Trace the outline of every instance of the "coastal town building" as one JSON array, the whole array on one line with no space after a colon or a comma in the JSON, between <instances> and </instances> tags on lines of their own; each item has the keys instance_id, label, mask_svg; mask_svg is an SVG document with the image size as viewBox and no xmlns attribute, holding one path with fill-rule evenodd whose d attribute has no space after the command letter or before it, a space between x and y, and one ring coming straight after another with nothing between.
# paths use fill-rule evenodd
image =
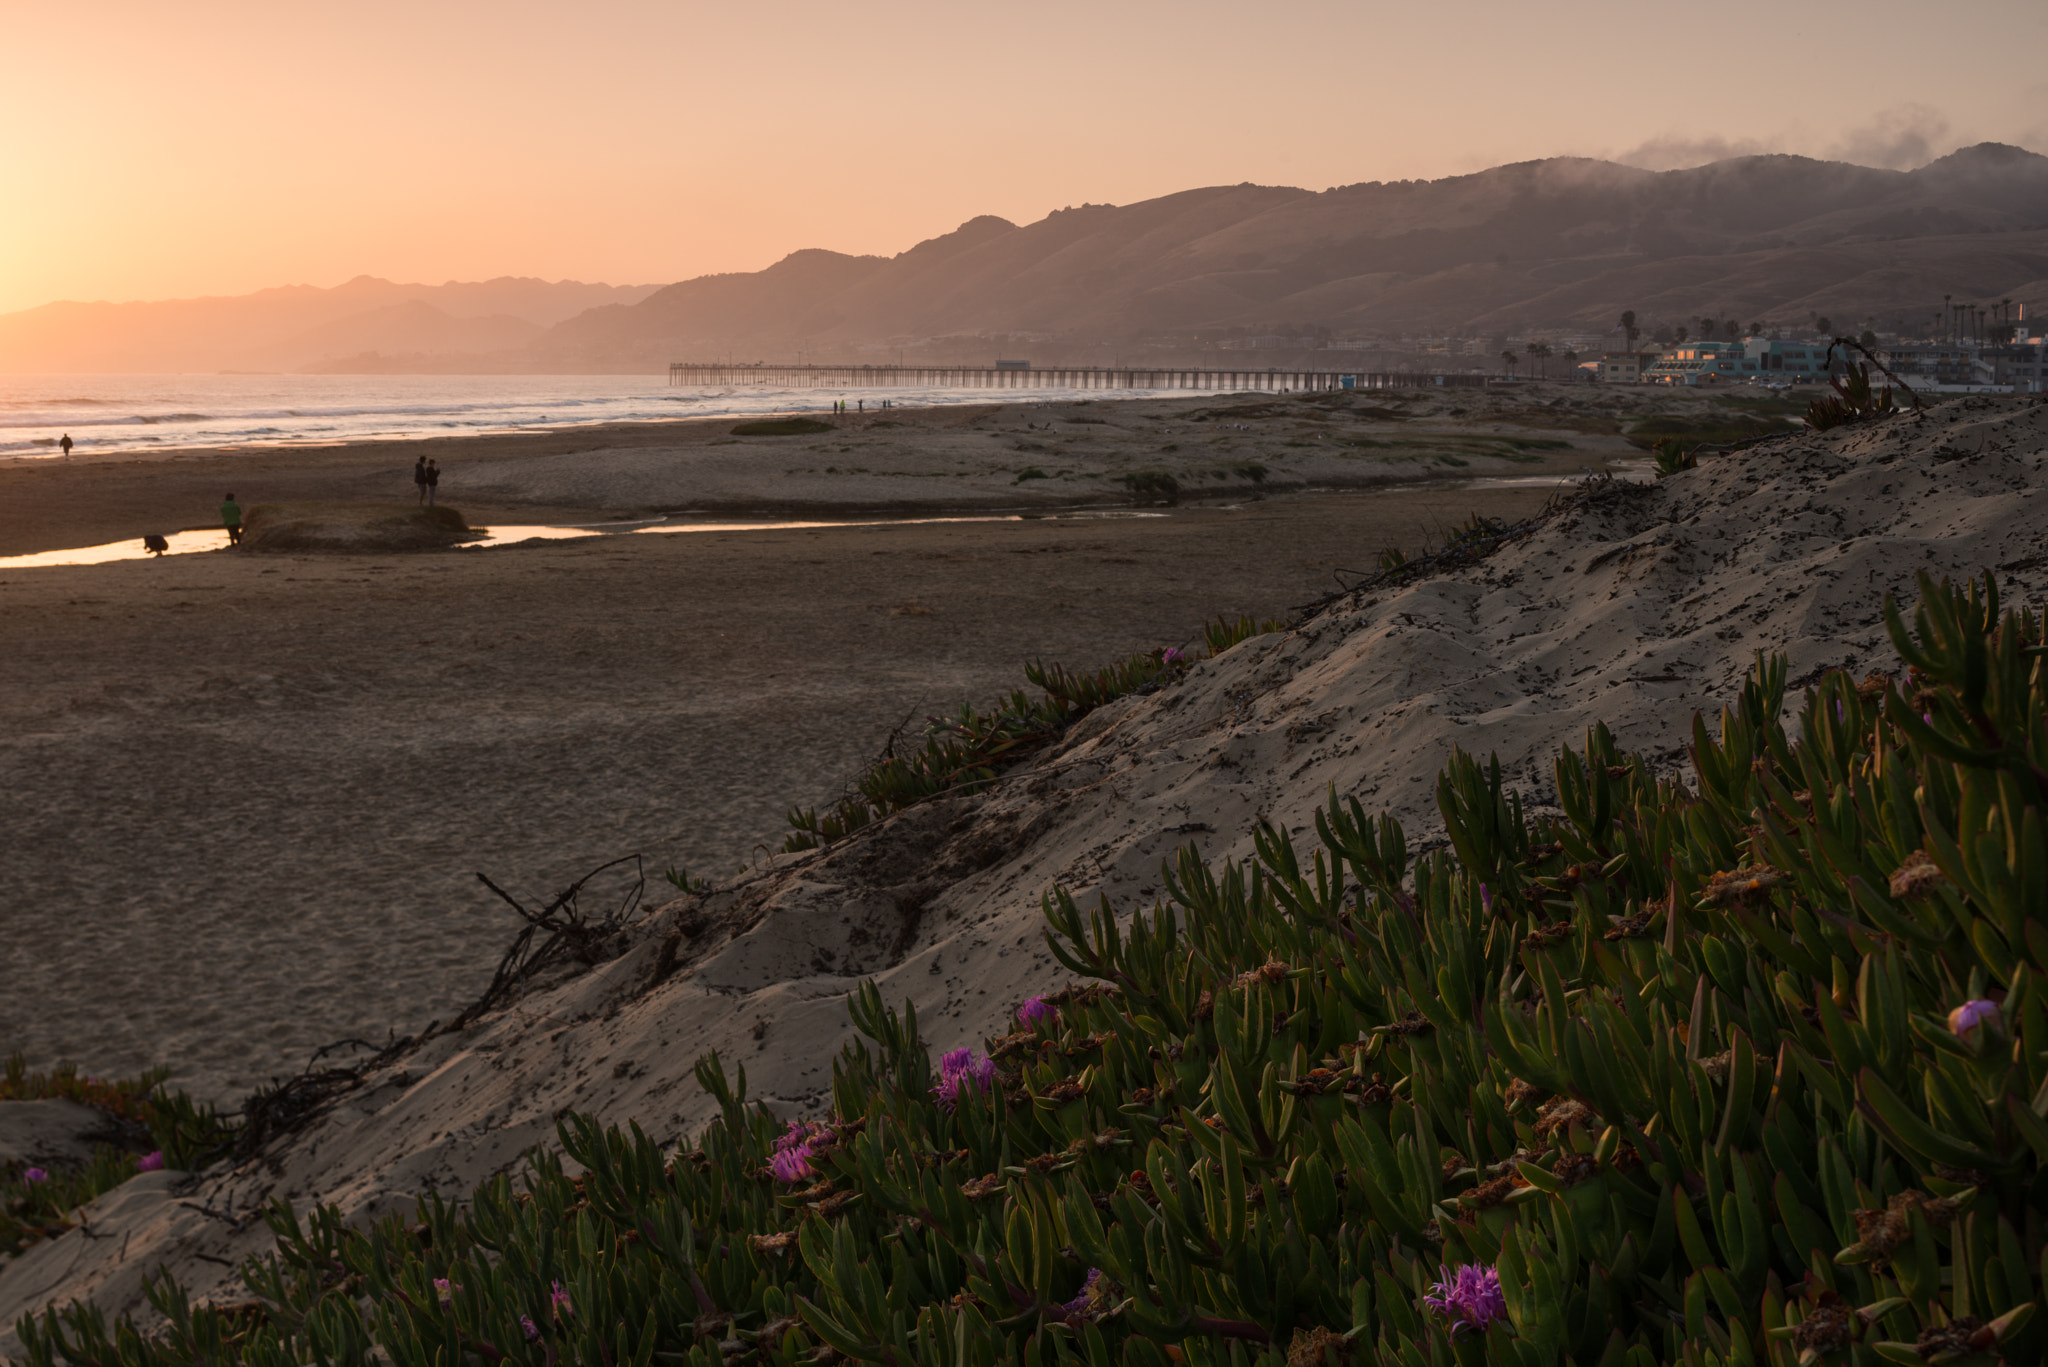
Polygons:
<instances>
[{"instance_id":1,"label":"coastal town building","mask_svg":"<svg viewBox=\"0 0 2048 1367\"><path fill-rule=\"evenodd\" d=\"M1712 385L1744 381L1810 383L1824 379L1829 369L1827 341L1749 337L1736 342L1691 342L1668 348L1642 369L1640 382L1689 386ZM1847 357L1838 353L1834 362L1836 370L1846 364Z\"/></svg>"},{"instance_id":2,"label":"coastal town building","mask_svg":"<svg viewBox=\"0 0 2048 1367\"><path fill-rule=\"evenodd\" d=\"M1595 365L1594 376L1600 383L1641 383L1645 374L1661 357L1655 352L1608 352L1603 354Z\"/></svg>"},{"instance_id":3,"label":"coastal town building","mask_svg":"<svg viewBox=\"0 0 2048 1367\"><path fill-rule=\"evenodd\" d=\"M2048 347L2039 336L2020 341L1994 345L1949 342L1893 344L1881 352L1885 366L1918 391L1938 393L2048 393Z\"/></svg>"}]
</instances>

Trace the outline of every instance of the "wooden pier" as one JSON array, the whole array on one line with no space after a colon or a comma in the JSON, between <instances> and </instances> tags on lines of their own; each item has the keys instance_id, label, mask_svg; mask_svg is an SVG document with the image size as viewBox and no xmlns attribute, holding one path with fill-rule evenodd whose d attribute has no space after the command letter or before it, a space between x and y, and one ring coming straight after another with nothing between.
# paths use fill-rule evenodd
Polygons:
<instances>
[{"instance_id":1,"label":"wooden pier","mask_svg":"<svg viewBox=\"0 0 2048 1367\"><path fill-rule=\"evenodd\" d=\"M1069 367L889 365L848 366L674 362L669 369L669 385L694 388L849 389L1134 390L1253 391L1284 392L1435 387L1483 387L1497 378L1481 374L1343 371L1101 367Z\"/></svg>"}]
</instances>

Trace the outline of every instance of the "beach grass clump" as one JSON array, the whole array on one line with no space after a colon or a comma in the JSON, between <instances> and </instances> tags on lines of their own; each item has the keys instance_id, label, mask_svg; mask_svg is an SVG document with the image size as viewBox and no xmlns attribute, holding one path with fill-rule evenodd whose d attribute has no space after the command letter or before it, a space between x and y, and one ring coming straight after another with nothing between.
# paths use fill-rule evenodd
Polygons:
<instances>
[{"instance_id":1,"label":"beach grass clump","mask_svg":"<svg viewBox=\"0 0 2048 1367\"><path fill-rule=\"evenodd\" d=\"M788 417L784 418L755 420L741 423L730 429L731 435L736 437L805 435L836 430L832 424L805 417Z\"/></svg>"},{"instance_id":2,"label":"beach grass clump","mask_svg":"<svg viewBox=\"0 0 2048 1367\"><path fill-rule=\"evenodd\" d=\"M1142 501L1167 505L1173 505L1179 503L1182 493L1182 487L1177 479L1171 474L1153 471L1128 474L1122 477L1122 484Z\"/></svg>"},{"instance_id":3,"label":"beach grass clump","mask_svg":"<svg viewBox=\"0 0 2048 1367\"><path fill-rule=\"evenodd\" d=\"M1785 660L1761 658L1735 705L1694 729L1689 776L1664 775L1598 727L1556 757L1557 816L1531 817L1494 762L1455 752L1436 788L1448 842L1418 855L1397 822L1335 795L1315 816L1313 849L1261 822L1249 860L1213 866L1182 850L1150 908L1079 907L1061 890L1045 899L1049 948L1081 984L1035 994L1000 1037L932 1059L916 1019L864 984L849 1005L859 1037L837 1059L829 1110L805 1121L777 1121L715 1055L695 1069L722 1112L683 1152L571 1115L558 1128L563 1151L481 1186L465 1211L430 1196L413 1215L351 1230L332 1209L271 1208L279 1253L246 1268L253 1309L188 1309L175 1286L156 1286L171 1326L146 1340L82 1307L46 1311L21 1332L31 1365L219 1363L815 1364L1465 1367L2039 1363L2048 1353L2040 1302L2048 1240L2048 677L2041 619L2000 612L1990 578L1978 588L1927 582L1911 627L1886 603L1904 678L1824 676L1784 725Z\"/></svg>"},{"instance_id":4,"label":"beach grass clump","mask_svg":"<svg viewBox=\"0 0 2048 1367\"><path fill-rule=\"evenodd\" d=\"M1696 448L1689 447L1679 438L1666 438L1655 443L1652 447L1656 477L1660 480L1679 473L1696 468L1698 463Z\"/></svg>"},{"instance_id":5,"label":"beach grass clump","mask_svg":"<svg viewBox=\"0 0 2048 1367\"><path fill-rule=\"evenodd\" d=\"M1634 421L1625 432L1626 439L1639 449L1650 450L1662 439L1677 438L1694 445L1727 445L1781 435L1794 429L1783 419L1739 412L1731 414L1711 413L1697 417L1654 415Z\"/></svg>"},{"instance_id":6,"label":"beach grass clump","mask_svg":"<svg viewBox=\"0 0 2048 1367\"><path fill-rule=\"evenodd\" d=\"M856 779L851 793L821 813L814 808L792 807L785 816L793 832L784 840L785 853L828 845L899 810L944 795L963 795L977 791L1059 738L1069 726L1095 709L1123 697L1157 690L1176 680L1197 660L1215 655L1253 634L1286 629L1277 618L1260 622L1247 616L1232 622L1222 617L1205 629L1206 655L1163 646L1093 671L1072 671L1056 663L1031 662L1024 671L1039 697L1019 689L982 711L965 704L953 717L930 717L920 744L903 754L886 753Z\"/></svg>"}]
</instances>

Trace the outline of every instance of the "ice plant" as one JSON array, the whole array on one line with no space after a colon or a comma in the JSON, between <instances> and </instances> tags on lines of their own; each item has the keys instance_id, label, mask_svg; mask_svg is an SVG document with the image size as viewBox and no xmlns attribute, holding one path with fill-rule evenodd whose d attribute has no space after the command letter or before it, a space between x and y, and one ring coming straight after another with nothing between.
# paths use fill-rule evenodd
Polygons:
<instances>
[{"instance_id":1,"label":"ice plant","mask_svg":"<svg viewBox=\"0 0 2048 1367\"><path fill-rule=\"evenodd\" d=\"M31 1167L24 1170L22 1174L22 1181L26 1184L35 1184L49 1181L49 1176L46 1171L38 1167Z\"/></svg>"},{"instance_id":2,"label":"ice plant","mask_svg":"<svg viewBox=\"0 0 2048 1367\"><path fill-rule=\"evenodd\" d=\"M1988 1023L1995 1029L2001 1028L2003 1023L2001 1010L1997 1003L1986 999L1975 999L1966 1002L1950 1011L1948 1019L1949 1027L1954 1035L1966 1037L1980 1025Z\"/></svg>"},{"instance_id":3,"label":"ice plant","mask_svg":"<svg viewBox=\"0 0 2048 1367\"><path fill-rule=\"evenodd\" d=\"M815 1178L818 1174L809 1160L814 1156L821 1140L830 1133L828 1126L792 1120L783 1135L775 1141L775 1151L769 1161L769 1171L779 1180L791 1183Z\"/></svg>"},{"instance_id":4,"label":"ice plant","mask_svg":"<svg viewBox=\"0 0 2048 1367\"><path fill-rule=\"evenodd\" d=\"M965 1046L942 1055L940 1062L940 1081L931 1092L941 1106L950 1111L957 1105L963 1083L972 1082L976 1091L984 1090L994 1078L995 1068L993 1061L979 1056L970 1048Z\"/></svg>"},{"instance_id":5,"label":"ice plant","mask_svg":"<svg viewBox=\"0 0 2048 1367\"><path fill-rule=\"evenodd\" d=\"M139 1172L145 1172L161 1170L165 1167L165 1157L160 1149L141 1156L138 1160L137 1167Z\"/></svg>"},{"instance_id":6,"label":"ice plant","mask_svg":"<svg viewBox=\"0 0 2048 1367\"><path fill-rule=\"evenodd\" d=\"M1101 1294L1098 1290L1103 1281L1103 1275L1099 1268L1090 1267L1079 1292L1071 1299L1058 1307L1062 1314L1071 1322L1075 1316L1087 1316L1097 1309Z\"/></svg>"},{"instance_id":7,"label":"ice plant","mask_svg":"<svg viewBox=\"0 0 2048 1367\"><path fill-rule=\"evenodd\" d=\"M538 1341L541 1336L541 1331L532 1318L527 1315L522 1315L519 1321L524 1337L530 1342Z\"/></svg>"},{"instance_id":8,"label":"ice plant","mask_svg":"<svg viewBox=\"0 0 2048 1367\"><path fill-rule=\"evenodd\" d=\"M453 1289L449 1278L435 1278L432 1283L438 1295L442 1307L451 1307L453 1300Z\"/></svg>"},{"instance_id":9,"label":"ice plant","mask_svg":"<svg viewBox=\"0 0 2048 1367\"><path fill-rule=\"evenodd\" d=\"M1020 1023L1029 1028L1042 1021L1050 1023L1057 1020L1058 1010L1046 1000L1044 994L1029 997L1016 1012L1016 1016Z\"/></svg>"},{"instance_id":10,"label":"ice plant","mask_svg":"<svg viewBox=\"0 0 2048 1367\"><path fill-rule=\"evenodd\" d=\"M573 1307L568 1294L559 1281L555 1281L551 1283L550 1300L550 1312L555 1318L559 1319L573 1314Z\"/></svg>"},{"instance_id":11,"label":"ice plant","mask_svg":"<svg viewBox=\"0 0 2048 1367\"><path fill-rule=\"evenodd\" d=\"M1483 1332L1492 1324L1506 1320L1507 1310L1498 1272L1493 1268L1467 1264L1454 1269L1440 1268L1445 1278L1432 1285L1424 1300L1425 1305L1449 1321L1451 1333L1455 1336L1469 1329Z\"/></svg>"}]
</instances>

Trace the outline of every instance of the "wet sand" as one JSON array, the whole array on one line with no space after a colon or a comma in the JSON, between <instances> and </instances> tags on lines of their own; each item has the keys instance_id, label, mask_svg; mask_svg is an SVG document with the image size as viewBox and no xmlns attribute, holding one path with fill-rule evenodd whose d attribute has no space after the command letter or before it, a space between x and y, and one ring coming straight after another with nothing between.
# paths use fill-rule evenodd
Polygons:
<instances>
[{"instance_id":1,"label":"wet sand","mask_svg":"<svg viewBox=\"0 0 2048 1367\"><path fill-rule=\"evenodd\" d=\"M788 436L737 437L734 417L441 439L341 445L133 452L0 463L0 558L218 526L217 507L230 490L243 505L340 500L414 502L413 462L432 457L444 470L438 496L479 524L607 521L677 512L745 519L1131 506L1133 480L1170 478L1184 504L1227 503L1278 491L1387 487L1469 476L1560 476L1642 455L1619 434L1621 412L1698 407L1697 397L1669 392L1618 395L1584 386L1550 385L1514 389L1278 396L1249 394L1121 401L1015 402L972 407L904 408L832 418L828 430Z\"/></svg>"},{"instance_id":2,"label":"wet sand","mask_svg":"<svg viewBox=\"0 0 2048 1367\"><path fill-rule=\"evenodd\" d=\"M0 573L0 820L10 852L0 871L9 953L0 957L0 1041L42 1063L64 1056L105 1074L170 1061L194 1092L224 1100L299 1068L322 1043L413 1030L474 998L518 923L472 876L482 871L523 898L542 899L601 861L641 852L657 898L665 866L724 876L782 841L787 806L830 801L899 726L1021 684L1027 659L1093 664L1155 646L1189 644L1216 613L1277 615L1332 588L1332 569L1368 566L1383 545L1414 546L1473 510L1513 516L1541 503L1541 489L1341 492L1172 511L1171 516L615 537L430 555L278 556L225 553Z\"/></svg>"}]
</instances>

